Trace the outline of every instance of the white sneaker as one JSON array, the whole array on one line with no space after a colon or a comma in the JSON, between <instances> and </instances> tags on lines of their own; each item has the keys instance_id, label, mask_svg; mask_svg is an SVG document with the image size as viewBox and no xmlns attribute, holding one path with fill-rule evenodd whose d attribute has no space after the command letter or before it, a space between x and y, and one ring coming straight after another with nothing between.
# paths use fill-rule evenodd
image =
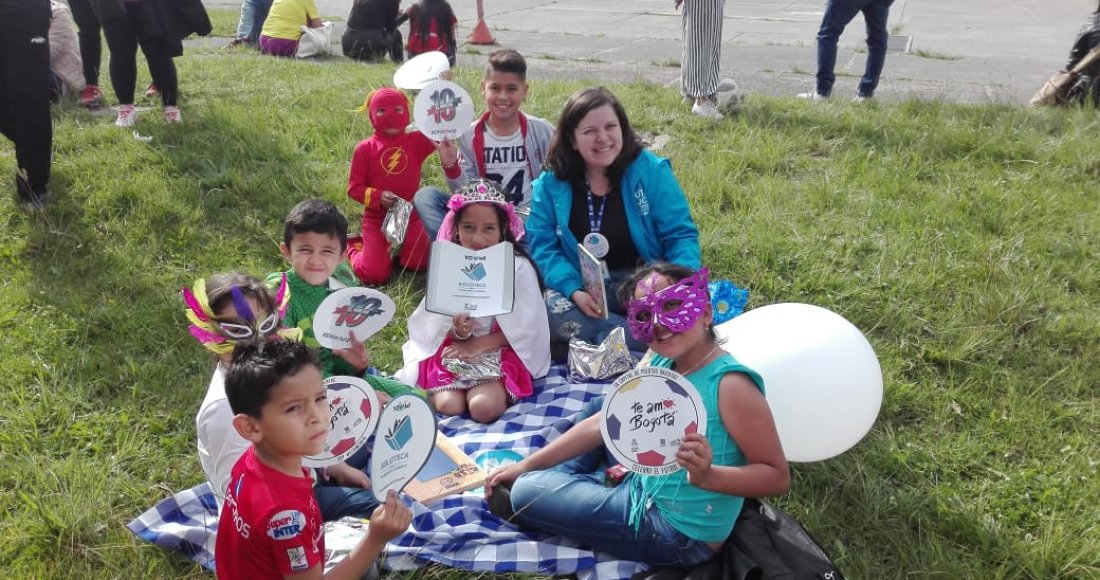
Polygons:
<instances>
[{"instance_id":1,"label":"white sneaker","mask_svg":"<svg viewBox=\"0 0 1100 580\"><path fill-rule=\"evenodd\" d=\"M137 111L133 104L129 104L125 105L119 105L117 109L118 111L118 115L114 124L119 127L131 127L136 123Z\"/></svg>"},{"instance_id":2,"label":"white sneaker","mask_svg":"<svg viewBox=\"0 0 1100 580\"><path fill-rule=\"evenodd\" d=\"M873 101L874 97L871 95L861 95L857 94L852 100L852 102L857 103L868 103Z\"/></svg>"},{"instance_id":3,"label":"white sneaker","mask_svg":"<svg viewBox=\"0 0 1100 580\"><path fill-rule=\"evenodd\" d=\"M721 112L719 112L715 104L709 99L705 99L702 104L696 102L692 108L692 113L699 116L712 119L721 119L724 117Z\"/></svg>"},{"instance_id":4,"label":"white sneaker","mask_svg":"<svg viewBox=\"0 0 1100 580\"><path fill-rule=\"evenodd\" d=\"M181 113L179 108L176 106L165 106L163 114L165 122L169 124L177 124L182 123Z\"/></svg>"},{"instance_id":5,"label":"white sneaker","mask_svg":"<svg viewBox=\"0 0 1100 580\"><path fill-rule=\"evenodd\" d=\"M820 94L815 91L800 93L796 95L797 98L809 100L815 102L823 102L829 100L829 96Z\"/></svg>"}]
</instances>

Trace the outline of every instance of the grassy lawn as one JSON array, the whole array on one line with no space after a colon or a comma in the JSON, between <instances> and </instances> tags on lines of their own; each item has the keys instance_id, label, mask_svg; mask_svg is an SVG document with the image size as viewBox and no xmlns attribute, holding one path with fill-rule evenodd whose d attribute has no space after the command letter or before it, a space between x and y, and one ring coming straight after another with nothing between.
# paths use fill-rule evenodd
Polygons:
<instances>
[{"instance_id":1,"label":"grassy lawn","mask_svg":"<svg viewBox=\"0 0 1100 580\"><path fill-rule=\"evenodd\" d=\"M638 84L614 86L638 129L669 136L666 149L700 224L705 261L712 270L752 289L751 307L780 302L808 302L838 311L866 333L881 359L887 392L873 432L852 451L824 463L793 466L793 490L778 501L821 539L850 578L1094 578L1100 576L1100 408L1100 158L1096 146L1100 117L1094 111L1034 111L1002 106L958 106L940 103L810 104L790 99L751 98L740 116L715 123L689 116L672 90ZM10 187L15 158L6 140L0 148L0 369L0 567L17 577L130 578L210 577L180 556L135 540L123 525L164 496L201 482L193 422L213 364L187 333L178 288L213 272L238 268L260 275L282 267L277 250L283 216L294 203L311 195L332 199L358 224L358 207L343 194L352 147L370 131L366 117L353 113L368 91L391 78L392 65L277 60L238 50L192 49L179 60L184 125L164 126L158 108L144 113L136 128L149 142L73 106L56 110L53 197L48 211L31 215L16 206ZM596 81L532 80L528 111L553 120L571 91ZM369 343L379 367L395 370L406 329L395 323ZM387 287L406 318L418 302L423 279L406 276ZM472 90L480 72L462 69L456 79ZM443 183L435 159L426 164L425 181Z\"/></svg>"}]
</instances>

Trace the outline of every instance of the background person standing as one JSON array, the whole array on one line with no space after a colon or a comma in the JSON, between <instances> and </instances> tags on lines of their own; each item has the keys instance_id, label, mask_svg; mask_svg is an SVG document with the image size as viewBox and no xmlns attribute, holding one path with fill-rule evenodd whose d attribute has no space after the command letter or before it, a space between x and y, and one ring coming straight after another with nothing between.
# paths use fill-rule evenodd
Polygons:
<instances>
[{"instance_id":1,"label":"background person standing","mask_svg":"<svg viewBox=\"0 0 1100 580\"><path fill-rule=\"evenodd\" d=\"M102 58L102 50L101 27L97 16L89 0L68 0L72 16L77 26L81 59L86 87L80 93L79 102L82 107L97 108L103 104L103 95L99 83L100 70Z\"/></svg>"},{"instance_id":2,"label":"background person standing","mask_svg":"<svg viewBox=\"0 0 1100 580\"><path fill-rule=\"evenodd\" d=\"M817 101L825 100L830 97L835 79L834 71L837 55L837 47L838 41L845 28L858 13L863 13L867 31L866 43L868 48L865 72L861 80L855 100L862 101L872 98L885 62L888 38L887 25L889 9L894 0L828 0L822 22L817 37L817 63L816 88L814 92L800 93L798 97Z\"/></svg>"},{"instance_id":3,"label":"background person standing","mask_svg":"<svg viewBox=\"0 0 1100 580\"><path fill-rule=\"evenodd\" d=\"M52 148L52 121L50 111L50 55L48 38L51 10L49 0L0 0L0 132L15 144L17 171L15 180L17 199L35 209L42 209L47 202Z\"/></svg>"},{"instance_id":4,"label":"background person standing","mask_svg":"<svg viewBox=\"0 0 1100 580\"><path fill-rule=\"evenodd\" d=\"M681 93L693 101L692 113L701 116L718 120L724 116L717 110L715 98L718 91L724 0L674 0L678 9L683 3L682 22L683 44L681 62Z\"/></svg>"}]
</instances>

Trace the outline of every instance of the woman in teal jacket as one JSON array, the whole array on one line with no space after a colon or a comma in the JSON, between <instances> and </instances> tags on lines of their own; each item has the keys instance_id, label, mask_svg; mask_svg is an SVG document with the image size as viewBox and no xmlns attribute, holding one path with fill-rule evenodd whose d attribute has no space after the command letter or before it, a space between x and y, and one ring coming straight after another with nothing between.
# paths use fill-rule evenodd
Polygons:
<instances>
[{"instance_id":1,"label":"woman in teal jacket","mask_svg":"<svg viewBox=\"0 0 1100 580\"><path fill-rule=\"evenodd\" d=\"M530 253L547 286L546 303L553 341L566 342L574 336L591 343L600 343L616 327L625 327L624 310L615 297L615 287L639 266L659 261L672 262L696 271L702 264L697 230L686 198L673 173L669 161L644 149L632 129L622 105L612 93L601 86L577 91L565 105L548 153L547 168L533 184L531 215L526 224ZM607 308L583 287L577 244L582 243L604 266ZM646 348L626 335L632 351Z\"/></svg>"}]
</instances>

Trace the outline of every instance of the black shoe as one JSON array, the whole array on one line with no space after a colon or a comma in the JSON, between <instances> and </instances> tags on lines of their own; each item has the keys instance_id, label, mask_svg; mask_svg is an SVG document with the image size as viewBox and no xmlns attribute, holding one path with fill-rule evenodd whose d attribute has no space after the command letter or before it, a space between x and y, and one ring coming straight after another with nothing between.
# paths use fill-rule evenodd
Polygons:
<instances>
[{"instance_id":1,"label":"black shoe","mask_svg":"<svg viewBox=\"0 0 1100 580\"><path fill-rule=\"evenodd\" d=\"M36 191L30 184L24 174L26 172L19 172L16 177L16 187L17 199L22 203L26 203L31 209L38 210L45 209L49 195L48 190L44 188L40 191Z\"/></svg>"}]
</instances>

